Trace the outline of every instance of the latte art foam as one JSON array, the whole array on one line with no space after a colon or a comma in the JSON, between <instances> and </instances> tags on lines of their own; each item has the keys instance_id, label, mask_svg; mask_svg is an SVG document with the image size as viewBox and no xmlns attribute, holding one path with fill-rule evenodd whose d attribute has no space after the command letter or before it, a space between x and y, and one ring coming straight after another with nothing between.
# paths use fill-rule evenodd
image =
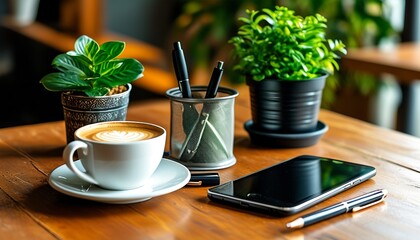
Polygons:
<instances>
[{"instance_id":1,"label":"latte art foam","mask_svg":"<svg viewBox=\"0 0 420 240\"><path fill-rule=\"evenodd\" d=\"M91 126L87 126L84 128L80 129L77 133L80 138L90 140L101 142L113 142L117 143L130 142L140 141L157 137L164 133L164 130L158 128L154 126L139 123L125 122L117 122L113 123L108 123L94 124Z\"/></svg>"},{"instance_id":2,"label":"latte art foam","mask_svg":"<svg viewBox=\"0 0 420 240\"><path fill-rule=\"evenodd\" d=\"M137 132L125 131L112 130L110 131L104 131L96 133L92 138L93 140L107 142L132 142L150 138L151 138L155 135L153 133L144 131L145 132L141 132L135 131Z\"/></svg>"}]
</instances>

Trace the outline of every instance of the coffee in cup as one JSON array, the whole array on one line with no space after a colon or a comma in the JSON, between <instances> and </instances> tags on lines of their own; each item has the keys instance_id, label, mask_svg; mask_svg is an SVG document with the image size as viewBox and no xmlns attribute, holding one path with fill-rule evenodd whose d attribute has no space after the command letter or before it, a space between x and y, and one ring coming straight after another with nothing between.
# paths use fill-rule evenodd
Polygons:
<instances>
[{"instance_id":1,"label":"coffee in cup","mask_svg":"<svg viewBox=\"0 0 420 240\"><path fill-rule=\"evenodd\" d=\"M79 137L82 139L101 142L131 142L144 140L157 137L163 133L161 129L156 129L156 127L151 125L140 125L136 122L126 122L108 122L103 124L93 125L84 129L79 132Z\"/></svg>"},{"instance_id":2,"label":"coffee in cup","mask_svg":"<svg viewBox=\"0 0 420 240\"><path fill-rule=\"evenodd\" d=\"M91 124L80 128L75 131L75 141L70 142L64 149L63 156L67 166L80 178L88 182L110 190L125 190L137 188L143 186L152 175L157 168L162 158L165 146L166 138L166 130L159 126L150 123L129 121L111 121ZM73 160L76 151L86 172L77 168Z\"/></svg>"}]
</instances>

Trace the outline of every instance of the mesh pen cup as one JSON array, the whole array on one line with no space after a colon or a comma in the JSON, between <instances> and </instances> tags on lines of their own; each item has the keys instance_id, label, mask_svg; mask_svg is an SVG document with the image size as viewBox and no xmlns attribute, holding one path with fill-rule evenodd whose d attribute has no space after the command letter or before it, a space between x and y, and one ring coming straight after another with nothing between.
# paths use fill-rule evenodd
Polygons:
<instances>
[{"instance_id":1,"label":"mesh pen cup","mask_svg":"<svg viewBox=\"0 0 420 240\"><path fill-rule=\"evenodd\" d=\"M236 159L233 154L234 134L234 102L238 92L230 88L220 87L215 98L204 98L207 87L203 86L193 86L191 89L193 98L183 98L179 88L174 88L167 91L166 96L170 99L171 105L170 150L172 159L184 165L191 170L215 170L230 167L236 163Z\"/></svg>"}]
</instances>

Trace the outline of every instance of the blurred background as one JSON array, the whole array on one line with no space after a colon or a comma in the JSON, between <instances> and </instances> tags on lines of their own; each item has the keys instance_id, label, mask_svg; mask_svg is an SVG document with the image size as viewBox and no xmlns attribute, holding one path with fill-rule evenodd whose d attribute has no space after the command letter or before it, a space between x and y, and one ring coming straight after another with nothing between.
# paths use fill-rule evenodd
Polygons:
<instances>
[{"instance_id":1,"label":"blurred background","mask_svg":"<svg viewBox=\"0 0 420 240\"><path fill-rule=\"evenodd\" d=\"M163 98L167 89L177 86L172 67L171 53L173 41L181 41L186 55L192 83L196 85L206 84L213 68L218 60L225 61L225 73L222 84L240 88L244 87L244 79L231 71L230 45L226 42L236 33L239 23L237 18L243 15L245 9L273 8L274 5L285 5L301 16L317 13L324 15L328 20L328 34L330 38L339 38L346 44L348 49L359 49L371 47L390 48L403 42L418 42L420 38L419 27L420 5L418 0L302 0L298 1L258 0L117 0L0 0L0 81L5 91L0 96L0 127L4 127L63 119L59 93L53 93L45 90L39 82L42 77L53 70L50 65L52 60L57 54L73 49L73 42L80 34L85 34L101 42L108 40L124 40L127 44L125 56L137 58L145 67L145 76L134 83L134 88L131 98L132 102ZM350 116L385 127L395 129L397 124L396 117L401 101L402 90L394 76L388 74L372 75L347 68L330 77L323 95L323 107ZM409 106L412 113L408 134L420 136L420 99L418 99L420 88L416 80L406 87L412 92ZM18 12L25 12L23 19L18 16ZM20 7L30 7L25 10L16 10Z\"/></svg>"}]
</instances>

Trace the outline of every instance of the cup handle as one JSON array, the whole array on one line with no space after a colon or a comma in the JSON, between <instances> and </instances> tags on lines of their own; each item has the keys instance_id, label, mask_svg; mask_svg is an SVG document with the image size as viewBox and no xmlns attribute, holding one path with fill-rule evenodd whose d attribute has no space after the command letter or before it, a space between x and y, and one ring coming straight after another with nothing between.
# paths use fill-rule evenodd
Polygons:
<instances>
[{"instance_id":1,"label":"cup handle","mask_svg":"<svg viewBox=\"0 0 420 240\"><path fill-rule=\"evenodd\" d=\"M84 155L87 155L88 149L88 145L85 143L81 141L75 140L77 141L73 141L66 146L63 152L63 159L64 159L67 166L70 170L80 178L88 182L93 184L98 185L98 182L92 177L86 173L81 171L75 164L73 160L73 158L74 154L77 149L82 149Z\"/></svg>"}]
</instances>

